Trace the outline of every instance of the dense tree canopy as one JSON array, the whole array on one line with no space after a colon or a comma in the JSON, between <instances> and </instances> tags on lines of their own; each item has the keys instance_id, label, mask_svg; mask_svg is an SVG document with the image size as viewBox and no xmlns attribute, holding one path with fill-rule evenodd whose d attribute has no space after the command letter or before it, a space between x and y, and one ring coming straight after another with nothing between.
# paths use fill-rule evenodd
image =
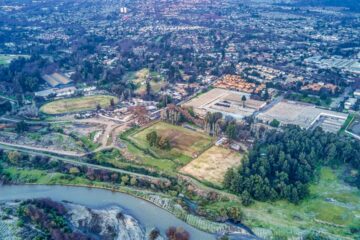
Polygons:
<instances>
[{"instance_id":1,"label":"dense tree canopy","mask_svg":"<svg viewBox=\"0 0 360 240\"><path fill-rule=\"evenodd\" d=\"M292 126L287 126L281 131L274 131L268 132L263 140L259 140L255 145L253 149L249 152L248 157L239 168L229 170L226 175L224 180L224 184L226 188L235 193L243 196L247 203L249 197L262 201L270 200L285 199L295 203L304 198L308 192L308 183L312 181L315 175L317 167L322 165L335 166L343 163L347 163L358 170L360 166L360 143L349 140L342 140L335 134L326 133L320 128L313 131L302 130L298 127Z\"/></svg>"},{"instance_id":2,"label":"dense tree canopy","mask_svg":"<svg viewBox=\"0 0 360 240\"><path fill-rule=\"evenodd\" d=\"M38 56L32 56L30 59L20 58L12 61L8 67L0 67L0 82L4 81L12 84L14 86L11 90L17 93L21 93L30 92L36 91L43 80L41 78L41 74L44 70L47 64L48 64L46 60Z\"/></svg>"}]
</instances>

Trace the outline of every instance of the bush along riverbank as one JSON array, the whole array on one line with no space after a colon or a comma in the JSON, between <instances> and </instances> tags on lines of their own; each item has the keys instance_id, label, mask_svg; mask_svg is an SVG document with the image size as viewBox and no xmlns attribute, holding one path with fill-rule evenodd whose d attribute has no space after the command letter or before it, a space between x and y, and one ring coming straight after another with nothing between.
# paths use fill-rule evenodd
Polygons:
<instances>
[{"instance_id":1,"label":"bush along riverbank","mask_svg":"<svg viewBox=\"0 0 360 240\"><path fill-rule=\"evenodd\" d=\"M220 222L215 222L211 220L219 220L210 216L207 211L202 211L202 216L189 213L184 206L186 206L179 196L182 192L187 194L187 189L183 182L178 182L173 179L164 181L163 178L155 179L149 179L122 174L104 170L93 169L86 167L81 167L70 164L62 164L49 158L28 156L12 152L1 152L2 168L0 171L0 178L2 183L13 184L35 184L58 185L67 185L102 188L113 191L118 191L132 195L150 202L161 208L166 210L195 228L208 232L221 235L235 232L245 234L249 234L246 230L240 227ZM221 220L228 220L227 214ZM206 217L211 217L209 221Z\"/></svg>"}]
</instances>

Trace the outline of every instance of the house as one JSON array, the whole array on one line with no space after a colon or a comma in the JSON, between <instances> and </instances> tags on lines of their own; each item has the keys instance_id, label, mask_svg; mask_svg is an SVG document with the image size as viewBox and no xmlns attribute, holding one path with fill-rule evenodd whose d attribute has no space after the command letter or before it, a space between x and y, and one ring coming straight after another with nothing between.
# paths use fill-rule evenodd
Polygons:
<instances>
[{"instance_id":1,"label":"house","mask_svg":"<svg viewBox=\"0 0 360 240\"><path fill-rule=\"evenodd\" d=\"M235 151L240 151L241 150L241 146L240 145L236 143L232 143L230 146L231 149Z\"/></svg>"},{"instance_id":2,"label":"house","mask_svg":"<svg viewBox=\"0 0 360 240\"><path fill-rule=\"evenodd\" d=\"M75 95L76 89L77 91L76 87L65 87L67 88L56 89L55 92L57 97L68 97L73 95L74 93Z\"/></svg>"},{"instance_id":3,"label":"house","mask_svg":"<svg viewBox=\"0 0 360 240\"><path fill-rule=\"evenodd\" d=\"M55 90L53 89L46 89L46 90L35 92L35 96L38 97L42 97L46 98L52 95L56 95Z\"/></svg>"}]
</instances>

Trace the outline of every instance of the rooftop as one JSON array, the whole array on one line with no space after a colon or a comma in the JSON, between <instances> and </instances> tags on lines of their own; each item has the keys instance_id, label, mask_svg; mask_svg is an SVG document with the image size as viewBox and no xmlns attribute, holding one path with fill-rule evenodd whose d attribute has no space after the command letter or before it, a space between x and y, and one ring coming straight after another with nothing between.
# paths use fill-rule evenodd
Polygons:
<instances>
[{"instance_id":1,"label":"rooftop","mask_svg":"<svg viewBox=\"0 0 360 240\"><path fill-rule=\"evenodd\" d=\"M51 87L57 87L61 85L65 85L69 84L72 80L61 74L54 72L56 73L50 74L52 75L47 75L47 74L42 77Z\"/></svg>"}]
</instances>

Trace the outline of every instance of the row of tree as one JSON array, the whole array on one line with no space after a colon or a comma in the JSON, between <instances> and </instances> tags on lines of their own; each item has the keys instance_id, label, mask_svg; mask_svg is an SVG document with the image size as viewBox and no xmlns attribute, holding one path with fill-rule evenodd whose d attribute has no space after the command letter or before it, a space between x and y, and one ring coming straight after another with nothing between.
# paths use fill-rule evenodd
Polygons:
<instances>
[{"instance_id":1,"label":"row of tree","mask_svg":"<svg viewBox=\"0 0 360 240\"><path fill-rule=\"evenodd\" d=\"M253 199L262 201L284 199L296 203L308 195L308 184L313 180L319 166L337 166L341 164L348 164L358 170L360 166L360 143L347 139L340 139L337 135L325 132L319 128L313 131L303 130L296 126L287 126L281 131L271 131L265 134L264 139L258 141L248 155L241 166L235 169L230 169L226 174L224 181L224 186L232 192L241 195L245 204L250 204ZM358 177L356 184L360 187L360 177Z\"/></svg>"}]
</instances>

